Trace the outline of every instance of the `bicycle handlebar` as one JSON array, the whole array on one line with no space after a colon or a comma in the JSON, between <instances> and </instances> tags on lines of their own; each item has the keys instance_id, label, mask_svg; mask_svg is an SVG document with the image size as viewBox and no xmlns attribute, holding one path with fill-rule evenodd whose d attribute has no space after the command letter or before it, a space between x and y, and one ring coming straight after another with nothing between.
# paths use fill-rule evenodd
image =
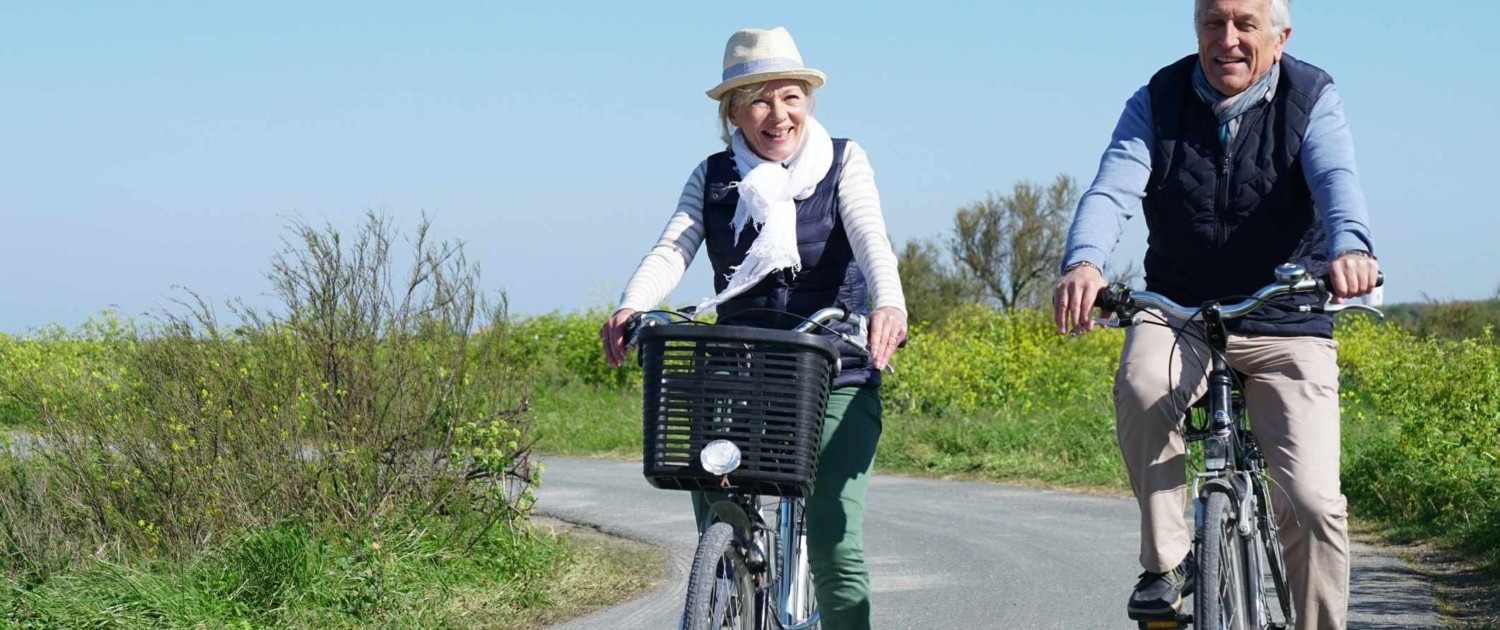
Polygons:
<instances>
[{"instance_id":1,"label":"bicycle handlebar","mask_svg":"<svg viewBox=\"0 0 1500 630\"><path fill-rule=\"evenodd\" d=\"M803 323L791 329L795 332L807 333L836 321L853 323L857 330L856 334L836 333L843 341L848 343L861 353L868 355L868 317L857 313L851 313L842 308L830 307L821 309L804 319ZM627 348L636 347L639 329L644 326L654 326L674 323L669 311L647 311L632 314L627 320L623 331ZM905 339L901 345L905 345Z\"/></svg>"},{"instance_id":2,"label":"bicycle handlebar","mask_svg":"<svg viewBox=\"0 0 1500 630\"><path fill-rule=\"evenodd\" d=\"M1220 317L1226 320L1244 316L1276 297L1295 294L1314 293L1322 296L1325 303L1285 307L1307 313L1332 314L1351 309L1370 312L1383 318L1383 313L1376 308L1359 304L1329 304L1326 299L1330 296L1331 279L1327 275L1318 278L1310 277L1301 265L1288 263L1278 266L1275 272L1276 281L1261 288L1249 298L1233 304L1220 306ZM1149 307L1158 309L1177 319L1191 321L1201 316L1202 307L1186 307L1156 292L1132 290L1119 282L1108 287L1097 296L1095 304L1102 309L1117 314L1110 318L1095 318L1095 323L1110 327L1129 327L1141 322L1140 309ZM1383 286L1384 278L1383 273L1377 276L1375 287ZM1127 315L1123 320L1118 314L1122 311Z\"/></svg>"}]
</instances>

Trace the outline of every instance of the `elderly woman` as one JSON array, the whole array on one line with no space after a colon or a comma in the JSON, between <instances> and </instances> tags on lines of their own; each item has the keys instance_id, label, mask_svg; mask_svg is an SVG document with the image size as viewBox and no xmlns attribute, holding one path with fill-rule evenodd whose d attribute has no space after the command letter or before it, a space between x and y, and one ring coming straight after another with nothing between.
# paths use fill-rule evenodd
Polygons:
<instances>
[{"instance_id":1,"label":"elderly woman","mask_svg":"<svg viewBox=\"0 0 1500 630\"><path fill-rule=\"evenodd\" d=\"M699 306L716 307L721 322L786 328L798 323L766 314L766 308L807 316L823 307L841 306L870 316L870 357L843 346L843 368L830 395L814 492L806 504L810 563L824 629L870 627L870 589L862 542L863 505L881 427L880 372L906 334L907 321L896 259L887 234L871 167L863 149L851 140L833 138L812 115L816 104L812 91L826 81L824 73L805 67L790 34L780 27L769 30L749 29L734 33L725 47L722 82L706 93L719 102L719 118L727 148L697 164L663 233L627 283L618 309L600 330L607 361L614 367L624 362L622 327L632 313L653 308L673 290L703 242L715 273L715 295ZM706 509L700 496L694 497L701 524Z\"/></svg>"}]
</instances>

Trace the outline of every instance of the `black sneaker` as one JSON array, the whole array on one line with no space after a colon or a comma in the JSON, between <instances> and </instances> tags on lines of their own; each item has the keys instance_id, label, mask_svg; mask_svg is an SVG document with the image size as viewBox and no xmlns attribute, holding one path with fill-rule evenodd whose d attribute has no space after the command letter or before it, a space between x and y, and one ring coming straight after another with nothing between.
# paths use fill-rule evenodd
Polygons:
<instances>
[{"instance_id":1,"label":"black sneaker","mask_svg":"<svg viewBox=\"0 0 1500 630\"><path fill-rule=\"evenodd\" d=\"M1181 607L1182 599L1192 593L1195 567L1191 552L1177 567L1166 573L1143 572L1128 602L1127 608L1128 616L1133 619L1175 618Z\"/></svg>"}]
</instances>

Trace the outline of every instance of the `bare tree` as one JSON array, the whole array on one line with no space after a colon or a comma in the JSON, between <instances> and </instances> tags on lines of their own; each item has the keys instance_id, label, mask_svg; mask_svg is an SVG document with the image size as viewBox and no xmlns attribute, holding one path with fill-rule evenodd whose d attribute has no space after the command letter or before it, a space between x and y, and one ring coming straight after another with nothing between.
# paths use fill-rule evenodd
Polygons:
<instances>
[{"instance_id":1,"label":"bare tree","mask_svg":"<svg viewBox=\"0 0 1500 630\"><path fill-rule=\"evenodd\" d=\"M930 322L942 319L944 314L965 302L975 299L975 282L944 261L944 252L935 240L920 239L907 241L899 254L898 266L910 321L915 322Z\"/></svg>"},{"instance_id":2,"label":"bare tree","mask_svg":"<svg viewBox=\"0 0 1500 630\"><path fill-rule=\"evenodd\" d=\"M1065 244L1068 219L1078 200L1078 189L1074 180L1066 175L1059 175L1049 187L1025 181L1017 182L1009 196L988 195L985 200L960 208L954 219L954 234L949 244L952 255L983 289L985 297L995 299L1004 310L1044 304L1048 280L1055 275Z\"/></svg>"},{"instance_id":3,"label":"bare tree","mask_svg":"<svg viewBox=\"0 0 1500 630\"><path fill-rule=\"evenodd\" d=\"M1139 289L1144 287L1143 280L1143 273L1134 261L1128 261L1122 266L1109 266L1105 273L1107 281L1111 283L1119 283L1135 289Z\"/></svg>"}]
</instances>

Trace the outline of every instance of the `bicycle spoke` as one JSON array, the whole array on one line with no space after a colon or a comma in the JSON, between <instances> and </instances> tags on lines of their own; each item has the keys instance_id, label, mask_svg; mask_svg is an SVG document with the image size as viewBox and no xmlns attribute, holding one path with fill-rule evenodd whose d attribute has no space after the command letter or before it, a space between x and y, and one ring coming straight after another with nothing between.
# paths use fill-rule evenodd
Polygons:
<instances>
[{"instance_id":1,"label":"bicycle spoke","mask_svg":"<svg viewBox=\"0 0 1500 630\"><path fill-rule=\"evenodd\" d=\"M719 628L730 627L728 614L730 607L730 601L734 588L733 580L721 576L715 583L715 591L713 601L713 611L711 617L714 626Z\"/></svg>"}]
</instances>

